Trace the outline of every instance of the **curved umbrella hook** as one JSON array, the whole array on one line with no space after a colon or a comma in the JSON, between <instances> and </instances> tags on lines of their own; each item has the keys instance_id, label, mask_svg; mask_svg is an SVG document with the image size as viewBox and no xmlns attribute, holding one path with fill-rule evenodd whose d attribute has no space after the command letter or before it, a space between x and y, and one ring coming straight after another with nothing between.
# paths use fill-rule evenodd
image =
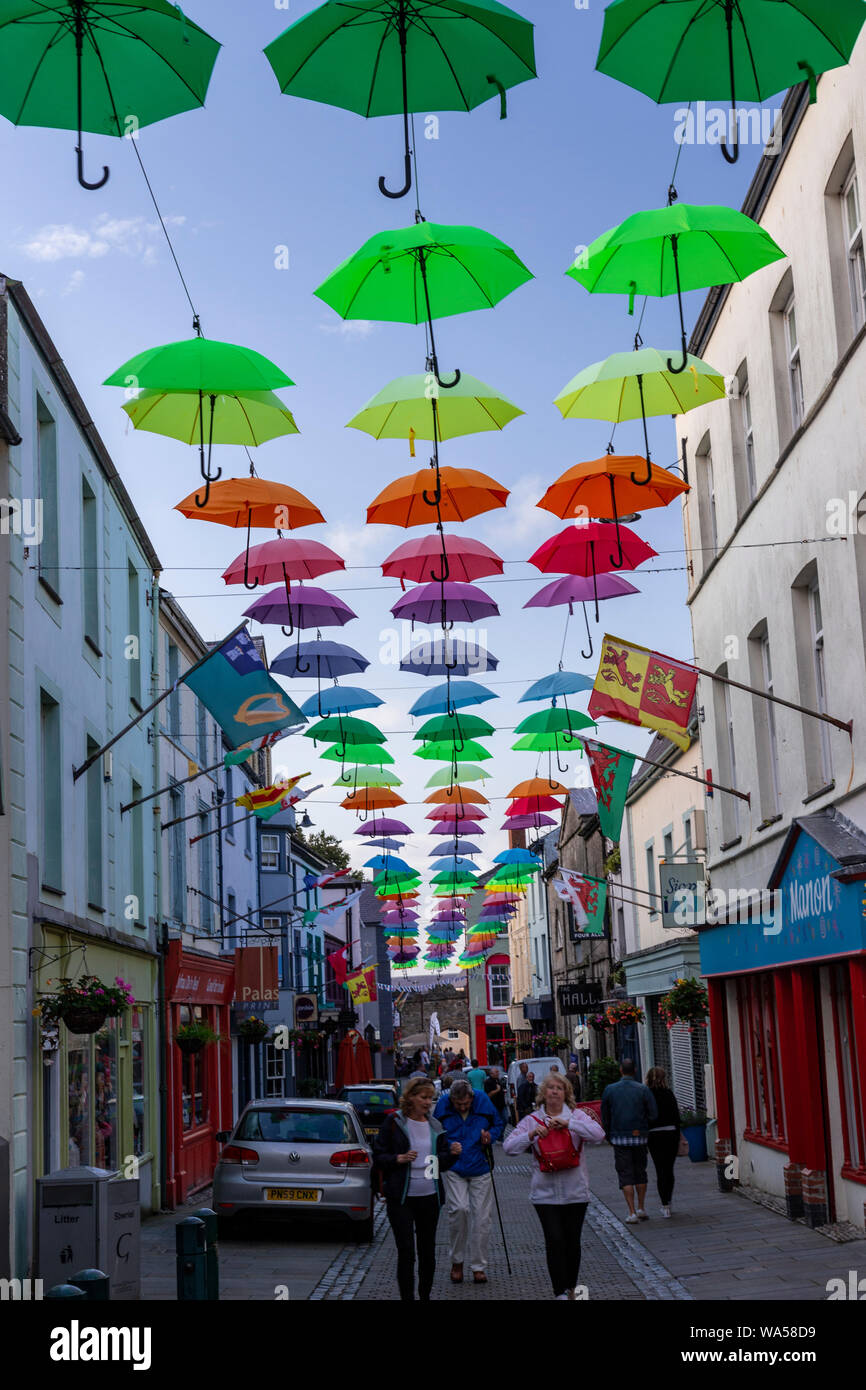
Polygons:
<instances>
[{"instance_id":1,"label":"curved umbrella hook","mask_svg":"<svg viewBox=\"0 0 866 1390\"><path fill-rule=\"evenodd\" d=\"M407 195L412 187L412 154L409 125L409 108L407 65L407 27L405 3L401 3L398 10L397 23L401 54L404 138L405 145L404 164L404 187L394 192L388 188L384 175L378 179L378 186L381 194L391 199L397 200Z\"/></svg>"},{"instance_id":2,"label":"curved umbrella hook","mask_svg":"<svg viewBox=\"0 0 866 1390\"><path fill-rule=\"evenodd\" d=\"M301 661L300 652L300 644L301 628L298 624L297 650L296 650L295 671L305 675L311 668L311 664L308 660Z\"/></svg>"},{"instance_id":3,"label":"curved umbrella hook","mask_svg":"<svg viewBox=\"0 0 866 1390\"><path fill-rule=\"evenodd\" d=\"M442 574L438 575L431 569L430 576L431 581L441 583L449 582L450 574L450 563L443 544L442 557Z\"/></svg>"},{"instance_id":4,"label":"curved umbrella hook","mask_svg":"<svg viewBox=\"0 0 866 1390\"><path fill-rule=\"evenodd\" d=\"M613 569L619 569L623 567L624 563L620 525L617 511L615 493L615 486L613 476L609 474L609 479L613 519L616 529L617 555L609 557L609 563Z\"/></svg>"},{"instance_id":5,"label":"curved umbrella hook","mask_svg":"<svg viewBox=\"0 0 866 1390\"><path fill-rule=\"evenodd\" d=\"M248 590L252 591L259 586L259 578L257 577L251 582L249 582L249 550L251 526L251 506L248 506L247 539L244 560L244 587Z\"/></svg>"},{"instance_id":6,"label":"curved umbrella hook","mask_svg":"<svg viewBox=\"0 0 866 1390\"><path fill-rule=\"evenodd\" d=\"M447 672L448 671L455 670L459 664L459 658L455 647L454 661L447 661L447 637L443 644L443 664Z\"/></svg>"},{"instance_id":7,"label":"curved umbrella hook","mask_svg":"<svg viewBox=\"0 0 866 1390\"><path fill-rule=\"evenodd\" d=\"M581 649L581 656L585 659L590 659L593 654L593 642L587 614L585 601L582 605L585 619L587 636L589 643L589 651L586 652Z\"/></svg>"},{"instance_id":8,"label":"curved umbrella hook","mask_svg":"<svg viewBox=\"0 0 866 1390\"><path fill-rule=\"evenodd\" d=\"M568 769L567 765L561 764L559 756L559 749L557 744L556 751L556 760L557 770L561 773L567 773Z\"/></svg>"},{"instance_id":9,"label":"curved umbrella hook","mask_svg":"<svg viewBox=\"0 0 866 1390\"><path fill-rule=\"evenodd\" d=\"M678 254L678 235L674 234L670 237L675 276L678 307L680 320L682 361L679 365L675 365L669 356L667 360L667 370L672 374L679 374L685 371L688 364L687 342L684 321Z\"/></svg>"},{"instance_id":10,"label":"curved umbrella hook","mask_svg":"<svg viewBox=\"0 0 866 1390\"><path fill-rule=\"evenodd\" d=\"M439 374L437 369L434 374L437 382L440 387L444 389L452 389L458 385L462 376L460 369L455 369L454 378L450 381L444 380Z\"/></svg>"},{"instance_id":11,"label":"curved umbrella hook","mask_svg":"<svg viewBox=\"0 0 866 1390\"><path fill-rule=\"evenodd\" d=\"M215 395L210 395L210 427L208 443L207 466L205 464L204 436L203 419L204 412L203 401L203 392L199 390L200 450L200 472L206 483L204 500L200 501L197 493L195 497L195 503L198 508L203 509L207 506L210 493L210 484L222 477L222 468L218 468L215 473L210 473L210 463L213 434L213 424L215 404Z\"/></svg>"},{"instance_id":12,"label":"curved umbrella hook","mask_svg":"<svg viewBox=\"0 0 866 1390\"><path fill-rule=\"evenodd\" d=\"M731 110L733 114L733 148L730 152L725 141L721 142L721 151L726 161L730 164L735 164L739 157L739 137L735 89L734 59L732 30L733 16L733 0L725 0L725 13L728 41L729 71L731 94Z\"/></svg>"},{"instance_id":13,"label":"curved umbrella hook","mask_svg":"<svg viewBox=\"0 0 866 1390\"><path fill-rule=\"evenodd\" d=\"M647 467L647 473L645 478L637 478L634 473L629 474L632 482L635 486L645 486L650 483L652 476L652 470L648 437L643 386L643 374L638 374L637 379L641 405L641 414L644 436Z\"/></svg>"},{"instance_id":14,"label":"curved umbrella hook","mask_svg":"<svg viewBox=\"0 0 866 1390\"><path fill-rule=\"evenodd\" d=\"M110 172L108 166L103 166L102 178L97 181L89 181L84 177L83 150L83 92L82 69L84 24L82 4L77 2L74 6L75 16L74 20L77 70L77 111L78 143L76 147L78 181L82 187L88 190L96 190L104 186L108 180Z\"/></svg>"}]
</instances>

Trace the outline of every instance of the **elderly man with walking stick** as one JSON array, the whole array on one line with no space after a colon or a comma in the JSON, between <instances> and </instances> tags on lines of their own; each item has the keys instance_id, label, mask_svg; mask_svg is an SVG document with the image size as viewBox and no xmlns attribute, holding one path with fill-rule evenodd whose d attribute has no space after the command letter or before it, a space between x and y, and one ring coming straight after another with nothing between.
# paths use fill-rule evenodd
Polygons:
<instances>
[{"instance_id":1,"label":"elderly man with walking stick","mask_svg":"<svg viewBox=\"0 0 866 1390\"><path fill-rule=\"evenodd\" d=\"M486 1285L489 1241L493 1202L492 1172L488 1154L504 1130L504 1112L498 1112L484 1092L474 1091L468 1082L460 1078L453 1082L447 1094L442 1096L435 1110L435 1117L442 1125L449 1140L461 1144L461 1153L457 1162L444 1176L446 1191L452 1266L450 1279L455 1283L463 1283L463 1269L467 1253L474 1283Z\"/></svg>"}]
</instances>

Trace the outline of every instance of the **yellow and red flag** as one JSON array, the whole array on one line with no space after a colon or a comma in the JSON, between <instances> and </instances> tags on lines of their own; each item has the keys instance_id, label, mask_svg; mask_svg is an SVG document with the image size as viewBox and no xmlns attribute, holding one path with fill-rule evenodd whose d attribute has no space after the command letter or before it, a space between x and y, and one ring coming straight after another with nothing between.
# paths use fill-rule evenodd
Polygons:
<instances>
[{"instance_id":1,"label":"yellow and red flag","mask_svg":"<svg viewBox=\"0 0 866 1390\"><path fill-rule=\"evenodd\" d=\"M348 976L344 982L349 991L352 1004L361 1004L377 1002L376 967L374 965L362 969Z\"/></svg>"},{"instance_id":2,"label":"yellow and red flag","mask_svg":"<svg viewBox=\"0 0 866 1390\"><path fill-rule=\"evenodd\" d=\"M293 787L309 773L304 773L277 783L261 790L249 792L235 800L234 805L259 813L266 811L280 804L283 799Z\"/></svg>"},{"instance_id":3,"label":"yellow and red flag","mask_svg":"<svg viewBox=\"0 0 866 1390\"><path fill-rule=\"evenodd\" d=\"M690 745L686 732L698 678L696 668L658 653L606 634L602 643L600 663L587 709L592 718L606 717L656 730L686 751Z\"/></svg>"}]
</instances>

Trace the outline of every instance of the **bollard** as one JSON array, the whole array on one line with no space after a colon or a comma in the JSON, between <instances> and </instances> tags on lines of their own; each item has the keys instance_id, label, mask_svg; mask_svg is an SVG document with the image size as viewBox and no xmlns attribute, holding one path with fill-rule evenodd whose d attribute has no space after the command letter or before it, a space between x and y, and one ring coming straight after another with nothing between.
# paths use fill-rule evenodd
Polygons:
<instances>
[{"instance_id":1,"label":"bollard","mask_svg":"<svg viewBox=\"0 0 866 1390\"><path fill-rule=\"evenodd\" d=\"M176 1244L177 1296L179 1301L187 1300L204 1301L207 1297L205 1239L205 1227L203 1221L194 1217L189 1217L178 1222L175 1229Z\"/></svg>"},{"instance_id":2,"label":"bollard","mask_svg":"<svg viewBox=\"0 0 866 1390\"><path fill-rule=\"evenodd\" d=\"M88 1301L108 1301L110 1297L110 1288L109 1277L100 1270L93 1268L87 1268L71 1276L70 1283L83 1291Z\"/></svg>"},{"instance_id":3,"label":"bollard","mask_svg":"<svg viewBox=\"0 0 866 1390\"><path fill-rule=\"evenodd\" d=\"M192 1215L203 1221L205 1229L206 1265L206 1283L207 1291L206 1296L208 1300L219 1300L218 1226L218 1218L216 1212L208 1208L202 1208L195 1211Z\"/></svg>"},{"instance_id":4,"label":"bollard","mask_svg":"<svg viewBox=\"0 0 866 1390\"><path fill-rule=\"evenodd\" d=\"M45 1299L65 1300L78 1299L85 1299L86 1296L83 1290L76 1286L71 1284L59 1284L51 1288L44 1296Z\"/></svg>"}]
</instances>

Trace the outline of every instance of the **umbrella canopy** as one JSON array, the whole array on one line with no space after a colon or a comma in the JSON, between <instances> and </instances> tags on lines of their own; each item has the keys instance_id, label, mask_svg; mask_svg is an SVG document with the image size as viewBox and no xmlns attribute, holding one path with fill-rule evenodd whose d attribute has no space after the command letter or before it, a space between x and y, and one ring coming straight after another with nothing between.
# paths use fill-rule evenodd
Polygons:
<instances>
[{"instance_id":1,"label":"umbrella canopy","mask_svg":"<svg viewBox=\"0 0 866 1390\"><path fill-rule=\"evenodd\" d=\"M234 559L223 573L222 578L226 584L243 583L249 587L283 582L288 588L291 581L313 580L325 573L345 569L345 561L325 544L315 540L279 537L251 547Z\"/></svg>"},{"instance_id":2,"label":"umbrella canopy","mask_svg":"<svg viewBox=\"0 0 866 1390\"><path fill-rule=\"evenodd\" d=\"M122 137L128 134L127 113L135 113L137 128L203 105L220 44L165 0L91 0L85 5L69 0L18 0L0 10L0 112L14 124L78 130L77 163L79 183L86 189L98 189L108 180L109 170L104 165L102 178L92 183L83 176L83 131Z\"/></svg>"},{"instance_id":3,"label":"umbrella canopy","mask_svg":"<svg viewBox=\"0 0 866 1390\"><path fill-rule=\"evenodd\" d=\"M376 873L389 870L403 870L411 873L411 866L403 860L396 856L376 855L364 863L363 867L372 869Z\"/></svg>"},{"instance_id":4,"label":"umbrella canopy","mask_svg":"<svg viewBox=\"0 0 866 1390\"><path fill-rule=\"evenodd\" d=\"M561 804L555 797L548 795L536 795L532 796L515 798L505 812L506 818L511 817L551 810L561 810Z\"/></svg>"},{"instance_id":5,"label":"umbrella canopy","mask_svg":"<svg viewBox=\"0 0 866 1390\"><path fill-rule=\"evenodd\" d=\"M592 578L570 575L566 577L555 580L541 589L522 606L526 608L535 607L551 607L568 603L570 610L574 602L592 601L594 597L594 587ZM640 592L637 588L618 574L612 573L597 574L595 586L598 600L623 596Z\"/></svg>"},{"instance_id":6,"label":"umbrella canopy","mask_svg":"<svg viewBox=\"0 0 866 1390\"><path fill-rule=\"evenodd\" d=\"M470 841L456 838L447 848L450 852L460 856L475 855L482 853L481 848ZM428 858L441 858L446 851L441 847L437 847L429 851Z\"/></svg>"},{"instance_id":7,"label":"umbrella canopy","mask_svg":"<svg viewBox=\"0 0 866 1390\"><path fill-rule=\"evenodd\" d=\"M493 862L499 864L528 864L535 872L543 867L542 861L534 854L522 847L514 847L505 850L496 855Z\"/></svg>"},{"instance_id":8,"label":"umbrella canopy","mask_svg":"<svg viewBox=\"0 0 866 1390\"><path fill-rule=\"evenodd\" d=\"M566 470L548 489L536 505L564 519L575 517L594 517L610 519L639 510L668 506L675 498L690 490L689 486L683 479L653 464L650 483L641 485L632 481L634 474L646 472L647 460L640 456L605 455L598 459L580 463Z\"/></svg>"},{"instance_id":9,"label":"umbrella canopy","mask_svg":"<svg viewBox=\"0 0 866 1390\"><path fill-rule=\"evenodd\" d=\"M468 803L488 804L488 799L478 790L469 788L459 787L450 790L443 788L433 792L424 799L426 803L438 805L449 804L461 806Z\"/></svg>"},{"instance_id":10,"label":"umbrella canopy","mask_svg":"<svg viewBox=\"0 0 866 1390\"><path fill-rule=\"evenodd\" d=\"M549 826L559 823L551 816L540 814L522 814L506 820L501 826L501 830L537 829L543 826Z\"/></svg>"},{"instance_id":11,"label":"umbrella canopy","mask_svg":"<svg viewBox=\"0 0 866 1390\"><path fill-rule=\"evenodd\" d=\"M135 428L179 440L189 445L196 445L204 432L212 443L256 447L274 438L299 433L293 415L280 399L271 392L222 393L216 396L211 419L209 398L198 392L178 392L149 389L140 391L136 397L122 406Z\"/></svg>"},{"instance_id":12,"label":"umbrella canopy","mask_svg":"<svg viewBox=\"0 0 866 1390\"><path fill-rule=\"evenodd\" d=\"M425 814L427 819L445 822L458 820L470 814L478 820L487 818L488 812L482 810L476 805L472 804L464 806L459 803L448 804L436 805L433 810Z\"/></svg>"},{"instance_id":13,"label":"umbrella canopy","mask_svg":"<svg viewBox=\"0 0 866 1390\"><path fill-rule=\"evenodd\" d=\"M333 745L327 748L318 755L324 760L338 762L344 765L349 765L353 764L375 766L394 765L395 759L380 745L368 743L363 744ZM363 776L358 779L363 782Z\"/></svg>"},{"instance_id":14,"label":"umbrella canopy","mask_svg":"<svg viewBox=\"0 0 866 1390\"><path fill-rule=\"evenodd\" d=\"M436 742L445 741L459 744L465 738L488 737L495 732L494 727L481 717L465 714L450 716L435 716L426 722L413 736L414 741Z\"/></svg>"},{"instance_id":15,"label":"umbrella canopy","mask_svg":"<svg viewBox=\"0 0 866 1390\"><path fill-rule=\"evenodd\" d=\"M356 793L351 793L339 803L343 808L357 811L365 814L373 810L393 809L398 806L407 804L404 798L387 788L362 787Z\"/></svg>"},{"instance_id":16,"label":"umbrella canopy","mask_svg":"<svg viewBox=\"0 0 866 1390\"><path fill-rule=\"evenodd\" d=\"M450 823L440 822L430 828L427 833L438 836L451 835L479 835L485 833L483 828L476 820L466 817Z\"/></svg>"},{"instance_id":17,"label":"umbrella canopy","mask_svg":"<svg viewBox=\"0 0 866 1390\"><path fill-rule=\"evenodd\" d=\"M368 721L350 716L324 719L304 730L304 734L317 742L348 744L374 744L386 742L386 736Z\"/></svg>"},{"instance_id":18,"label":"umbrella canopy","mask_svg":"<svg viewBox=\"0 0 866 1390\"><path fill-rule=\"evenodd\" d=\"M431 535L410 540L395 549L382 564L383 575L404 581L421 582L437 579L443 553L445 557L445 569L441 577L457 581L470 582L487 575L503 573L503 560L480 541L448 534L441 536Z\"/></svg>"},{"instance_id":19,"label":"umbrella canopy","mask_svg":"<svg viewBox=\"0 0 866 1390\"><path fill-rule=\"evenodd\" d=\"M413 647L400 664L400 670L428 677L450 674L457 677L497 670L499 660L487 651L476 640L454 640L447 635L424 641Z\"/></svg>"},{"instance_id":20,"label":"umbrella canopy","mask_svg":"<svg viewBox=\"0 0 866 1390\"><path fill-rule=\"evenodd\" d=\"M506 794L508 798L521 797L544 796L549 795L559 797L567 796L568 789L563 784L540 777L534 777L520 782Z\"/></svg>"},{"instance_id":21,"label":"umbrella canopy","mask_svg":"<svg viewBox=\"0 0 866 1390\"><path fill-rule=\"evenodd\" d=\"M537 711L524 718L515 728L515 734L525 734L554 733L567 735L579 728L594 727L594 722L587 716L563 707L553 707ZM310 732L305 730L305 735Z\"/></svg>"},{"instance_id":22,"label":"umbrella canopy","mask_svg":"<svg viewBox=\"0 0 866 1390\"><path fill-rule=\"evenodd\" d=\"M201 519L236 528L245 527L294 529L324 521L324 517L315 504L297 490L287 485L252 476L210 482L208 500L203 504L198 504L195 491L175 505L175 509L189 519Z\"/></svg>"},{"instance_id":23,"label":"umbrella canopy","mask_svg":"<svg viewBox=\"0 0 866 1390\"><path fill-rule=\"evenodd\" d=\"M390 610L395 617L422 623L458 621L472 623L485 617L498 616L499 609L496 603L476 585L449 581L444 583L428 583L419 585L402 596Z\"/></svg>"},{"instance_id":24,"label":"umbrella canopy","mask_svg":"<svg viewBox=\"0 0 866 1390\"><path fill-rule=\"evenodd\" d=\"M534 682L520 698L519 702L529 702L539 700L550 699L569 694L592 691L594 683L592 677L578 673L559 670ZM303 705L301 705L302 712L311 713Z\"/></svg>"},{"instance_id":25,"label":"umbrella canopy","mask_svg":"<svg viewBox=\"0 0 866 1390\"><path fill-rule=\"evenodd\" d=\"M377 817L355 830L354 834L366 837L381 836L407 835L412 833L410 827L401 821L386 817Z\"/></svg>"},{"instance_id":26,"label":"umbrella canopy","mask_svg":"<svg viewBox=\"0 0 866 1390\"><path fill-rule=\"evenodd\" d=\"M468 680L455 680L432 688L419 697L409 709L409 714L415 716L447 713L449 709L457 709L485 702L498 697L495 692L476 682Z\"/></svg>"},{"instance_id":27,"label":"umbrella canopy","mask_svg":"<svg viewBox=\"0 0 866 1390\"><path fill-rule=\"evenodd\" d=\"M371 838L368 842L368 846L387 850L399 850L403 845L403 841L387 837Z\"/></svg>"},{"instance_id":28,"label":"umbrella canopy","mask_svg":"<svg viewBox=\"0 0 866 1390\"><path fill-rule=\"evenodd\" d=\"M461 739L456 735L451 739L431 742L413 750L414 756L431 761L454 761L458 756L483 761L492 759L493 755L485 746L472 739Z\"/></svg>"},{"instance_id":29,"label":"umbrella canopy","mask_svg":"<svg viewBox=\"0 0 866 1390\"><path fill-rule=\"evenodd\" d=\"M177 392L200 392L208 396L273 390L294 384L281 368L253 349L200 336L143 350L116 369L102 384L127 388L131 377L138 388Z\"/></svg>"},{"instance_id":30,"label":"umbrella canopy","mask_svg":"<svg viewBox=\"0 0 866 1390\"><path fill-rule=\"evenodd\" d=\"M524 412L471 375L462 372L460 380L443 394L430 395L429 373L398 377L375 395L346 426L364 431L377 439L390 438L410 441L414 438L442 441L473 433L501 429Z\"/></svg>"},{"instance_id":31,"label":"umbrella canopy","mask_svg":"<svg viewBox=\"0 0 866 1390\"><path fill-rule=\"evenodd\" d=\"M367 523L396 525L406 528L416 525L429 525L435 522L462 522L482 513L505 506L510 492L490 476L476 470L446 465L434 470L429 467L401 477L388 484L367 507Z\"/></svg>"},{"instance_id":32,"label":"umbrella canopy","mask_svg":"<svg viewBox=\"0 0 866 1390\"><path fill-rule=\"evenodd\" d=\"M364 769L363 773L354 770L343 777L338 777L332 785L345 789L351 783L355 791L360 791L365 788L378 788L402 785L401 779L392 772L381 770Z\"/></svg>"},{"instance_id":33,"label":"umbrella canopy","mask_svg":"<svg viewBox=\"0 0 866 1390\"><path fill-rule=\"evenodd\" d=\"M263 624L289 624L288 636L294 631L314 627L343 626L358 615L338 596L312 585L297 584L291 591L289 598L283 589L275 589L259 596L243 614Z\"/></svg>"},{"instance_id":34,"label":"umbrella canopy","mask_svg":"<svg viewBox=\"0 0 866 1390\"><path fill-rule=\"evenodd\" d=\"M425 784L425 787L454 786L466 782L487 780L490 774L474 764L468 763L458 763L442 769L434 773Z\"/></svg>"},{"instance_id":35,"label":"umbrella canopy","mask_svg":"<svg viewBox=\"0 0 866 1390\"><path fill-rule=\"evenodd\" d=\"M477 868L470 859L460 856L447 855L439 857L431 867L440 872L457 871L469 872L474 879L477 873ZM435 876L433 882L439 881Z\"/></svg>"},{"instance_id":36,"label":"umbrella canopy","mask_svg":"<svg viewBox=\"0 0 866 1390\"><path fill-rule=\"evenodd\" d=\"M321 717L331 714L345 714L361 709L379 707L385 703L381 698L360 687L336 685L310 697L300 705L303 714L311 717L317 714Z\"/></svg>"},{"instance_id":37,"label":"umbrella canopy","mask_svg":"<svg viewBox=\"0 0 866 1390\"><path fill-rule=\"evenodd\" d=\"M690 371L681 374L672 372L666 367L672 353L652 348L640 348L634 351L616 353L583 369L558 394L554 401L564 418L600 419L617 422L649 416L681 414L699 406L725 397L724 379L712 366L689 354L686 364Z\"/></svg>"},{"instance_id":38,"label":"umbrella canopy","mask_svg":"<svg viewBox=\"0 0 866 1390\"><path fill-rule=\"evenodd\" d=\"M335 680L344 675L360 673L366 670L371 662L348 645L325 640L317 640L298 644L297 650L287 649L270 662L269 668L273 673L295 678L314 672L317 679L327 678Z\"/></svg>"}]
</instances>

